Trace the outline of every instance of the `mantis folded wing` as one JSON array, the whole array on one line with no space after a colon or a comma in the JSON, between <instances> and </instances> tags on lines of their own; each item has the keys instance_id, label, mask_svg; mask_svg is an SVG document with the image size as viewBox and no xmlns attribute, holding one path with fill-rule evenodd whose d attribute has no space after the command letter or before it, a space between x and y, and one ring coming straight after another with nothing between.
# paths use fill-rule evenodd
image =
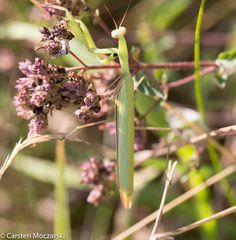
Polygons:
<instances>
[{"instance_id":1,"label":"mantis folded wing","mask_svg":"<svg viewBox=\"0 0 236 240\"><path fill-rule=\"evenodd\" d=\"M130 208L132 203L133 184L134 168L134 89L132 77L129 68L128 58L128 54L126 42L124 36L119 36L119 44L118 53L121 66L122 75L121 84L116 101L117 137L117 158L118 164L117 169L119 190L122 203L125 208Z\"/></svg>"}]
</instances>

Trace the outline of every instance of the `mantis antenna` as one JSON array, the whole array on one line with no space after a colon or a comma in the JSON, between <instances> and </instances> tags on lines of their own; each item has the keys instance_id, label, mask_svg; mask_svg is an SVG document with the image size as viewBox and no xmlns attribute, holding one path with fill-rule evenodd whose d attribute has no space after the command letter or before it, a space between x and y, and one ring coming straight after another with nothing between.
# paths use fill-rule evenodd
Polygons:
<instances>
[{"instance_id":1,"label":"mantis antenna","mask_svg":"<svg viewBox=\"0 0 236 240\"><path fill-rule=\"evenodd\" d=\"M115 20L107 6L104 4L104 6L106 10L112 19L116 29L118 29L118 26Z\"/></svg>"},{"instance_id":2,"label":"mantis antenna","mask_svg":"<svg viewBox=\"0 0 236 240\"><path fill-rule=\"evenodd\" d=\"M125 35L127 31L125 27L122 26L123 23L126 17L128 11L131 4L132 0L130 0L125 12L119 25L119 28L114 18L109 10L105 4L104 6L105 8L111 17L115 25L116 29L111 32L112 39L113 38L120 38L120 37Z\"/></svg>"},{"instance_id":3,"label":"mantis antenna","mask_svg":"<svg viewBox=\"0 0 236 240\"><path fill-rule=\"evenodd\" d=\"M132 2L132 0L130 0L127 7L125 12L120 23L119 28L121 27L126 17L128 11Z\"/></svg>"}]
</instances>

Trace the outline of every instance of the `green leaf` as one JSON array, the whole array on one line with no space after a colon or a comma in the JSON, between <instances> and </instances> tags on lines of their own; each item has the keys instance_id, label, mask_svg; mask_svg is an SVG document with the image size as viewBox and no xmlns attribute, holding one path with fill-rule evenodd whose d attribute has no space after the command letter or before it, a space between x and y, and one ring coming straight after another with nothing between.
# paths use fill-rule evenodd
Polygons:
<instances>
[{"instance_id":1,"label":"green leaf","mask_svg":"<svg viewBox=\"0 0 236 240\"><path fill-rule=\"evenodd\" d=\"M200 78L200 33L202 22L203 14L206 0L201 0L201 2L198 14L196 26L195 31L194 53L194 65L195 71L194 69L195 78L194 83L195 93L195 97L198 111L200 112L202 122L206 121L205 120L205 112L203 95L201 83Z\"/></svg>"},{"instance_id":2,"label":"green leaf","mask_svg":"<svg viewBox=\"0 0 236 240\"><path fill-rule=\"evenodd\" d=\"M36 158L34 157L21 154L18 154L15 160L12 164L12 167L19 172L24 174L29 177L41 182L54 185L56 182L56 167L55 163L45 159ZM65 183L67 187L75 189L84 189L85 185L81 184L81 178L79 169L70 166L66 166L65 173Z\"/></svg>"},{"instance_id":3,"label":"green leaf","mask_svg":"<svg viewBox=\"0 0 236 240\"><path fill-rule=\"evenodd\" d=\"M217 85L221 88L225 88L226 84L226 80L228 80L220 75L222 74L216 73L215 76Z\"/></svg>"},{"instance_id":4,"label":"green leaf","mask_svg":"<svg viewBox=\"0 0 236 240\"><path fill-rule=\"evenodd\" d=\"M236 58L236 49L234 49L226 52L222 52L218 55L218 59L223 59L232 60Z\"/></svg>"},{"instance_id":5,"label":"green leaf","mask_svg":"<svg viewBox=\"0 0 236 240\"><path fill-rule=\"evenodd\" d=\"M218 71L215 75L216 79L217 79L220 86L223 87L225 86L226 82L226 81L230 75L234 74L236 71L236 60L235 56L233 59L234 54L232 52L232 55L226 54L223 56L227 57L228 55L228 58L221 59L217 59L215 62L218 67Z\"/></svg>"},{"instance_id":6,"label":"green leaf","mask_svg":"<svg viewBox=\"0 0 236 240\"><path fill-rule=\"evenodd\" d=\"M144 117L146 125L152 127L169 127L169 125L166 119L165 112L165 110L161 107L159 102L152 98L152 97L144 95L141 91L137 91L135 101L135 106L137 111L140 115L141 118ZM166 135L167 133L163 131L160 132L154 131L154 133L160 136Z\"/></svg>"},{"instance_id":7,"label":"green leaf","mask_svg":"<svg viewBox=\"0 0 236 240\"><path fill-rule=\"evenodd\" d=\"M22 22L8 22L10 23L1 24L0 27L0 39L4 39L21 40L29 40L35 42L39 42L40 37L41 35L38 30L38 26L33 24Z\"/></svg>"},{"instance_id":8,"label":"green leaf","mask_svg":"<svg viewBox=\"0 0 236 240\"><path fill-rule=\"evenodd\" d=\"M148 79L147 78L145 74L141 71L140 71L133 77L134 83L134 84L138 84L138 86L137 90L143 93L144 95L149 96L154 96L162 98L164 98L164 94L162 92L160 88L157 84L151 84L150 80Z\"/></svg>"},{"instance_id":9,"label":"green leaf","mask_svg":"<svg viewBox=\"0 0 236 240\"><path fill-rule=\"evenodd\" d=\"M190 0L174 0L176 1L170 0L165 0L159 7L159 3L156 9L155 7L152 11L149 18L151 21L158 29L163 30L164 30L188 7L191 2Z\"/></svg>"},{"instance_id":10,"label":"green leaf","mask_svg":"<svg viewBox=\"0 0 236 240\"><path fill-rule=\"evenodd\" d=\"M209 205L210 199L210 193L208 189L206 189L194 197L193 202L193 207L194 211L196 214L197 219L201 219L209 216L213 214L214 212L210 204ZM189 162L195 160L197 156L196 148L192 145L186 145L182 147L181 147L177 150L177 154L182 163L189 166ZM188 176L188 183L190 188L194 188L195 187L203 182L204 182L205 173L207 169L205 168L201 168L198 172L196 169L192 168ZM200 228L202 235L202 239L216 239L217 229L217 225L216 221L212 221L210 222L205 224Z\"/></svg>"}]
</instances>

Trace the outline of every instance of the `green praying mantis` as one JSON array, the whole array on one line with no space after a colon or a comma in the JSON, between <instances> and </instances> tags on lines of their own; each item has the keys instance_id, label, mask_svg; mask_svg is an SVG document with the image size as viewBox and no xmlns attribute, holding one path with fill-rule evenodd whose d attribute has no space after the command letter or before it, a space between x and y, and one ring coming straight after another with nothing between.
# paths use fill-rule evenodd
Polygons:
<instances>
[{"instance_id":1,"label":"green praying mantis","mask_svg":"<svg viewBox=\"0 0 236 240\"><path fill-rule=\"evenodd\" d=\"M134 86L129 66L129 57L126 40L125 41L126 28L122 26L124 20L130 5L131 1L130 1L119 26L119 28L108 9L106 8L117 28L111 32L111 36L116 39L118 39L118 48L107 48L101 49L97 48L95 43L92 38L89 31L84 23L80 20L76 20L67 9L56 6L52 6L66 12L66 17L69 23L69 27L78 40L79 48L78 50L83 52L91 59L90 64L98 63L99 64L114 60L114 53L118 56L121 68L121 77L118 90L115 101L116 111L116 126L117 148L117 173L118 185L121 201L125 208L130 208L132 204L132 200L134 176ZM77 54L85 63L87 59L83 59L83 54ZM104 54L109 55L108 57L104 58Z\"/></svg>"},{"instance_id":2,"label":"green praying mantis","mask_svg":"<svg viewBox=\"0 0 236 240\"><path fill-rule=\"evenodd\" d=\"M134 87L132 77L130 72L127 46L125 38L126 29L121 26L112 32L112 37L118 38L118 47L117 54L118 54L121 67L122 75L120 88L116 100L116 119L117 153L117 157L118 165L117 169L119 190L122 203L125 208L130 208L132 204L133 183L134 169Z\"/></svg>"}]
</instances>

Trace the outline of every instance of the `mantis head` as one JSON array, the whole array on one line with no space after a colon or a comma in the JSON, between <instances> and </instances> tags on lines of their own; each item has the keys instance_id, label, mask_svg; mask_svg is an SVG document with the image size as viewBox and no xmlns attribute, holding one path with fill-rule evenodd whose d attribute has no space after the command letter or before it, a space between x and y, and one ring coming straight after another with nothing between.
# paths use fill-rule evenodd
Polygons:
<instances>
[{"instance_id":1,"label":"mantis head","mask_svg":"<svg viewBox=\"0 0 236 240\"><path fill-rule=\"evenodd\" d=\"M120 38L120 37L125 35L127 31L125 27L120 26L120 27L112 31L111 34L112 38Z\"/></svg>"}]
</instances>

